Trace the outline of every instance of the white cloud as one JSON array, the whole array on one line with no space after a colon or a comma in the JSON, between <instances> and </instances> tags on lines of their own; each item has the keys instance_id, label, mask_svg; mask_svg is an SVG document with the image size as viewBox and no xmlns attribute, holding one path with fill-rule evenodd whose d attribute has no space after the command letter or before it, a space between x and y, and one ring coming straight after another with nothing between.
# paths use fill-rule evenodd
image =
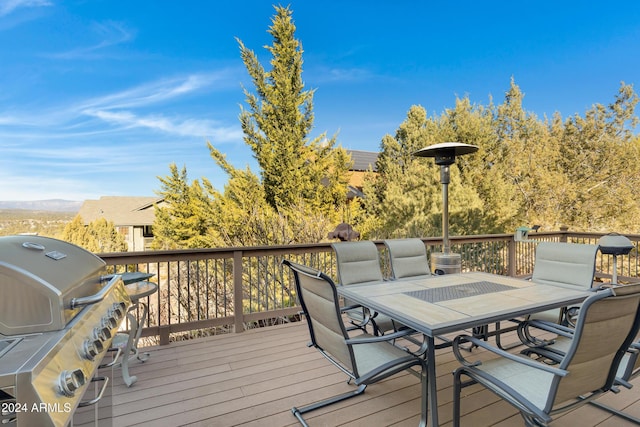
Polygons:
<instances>
[{"instance_id":1,"label":"white cloud","mask_svg":"<svg viewBox=\"0 0 640 427\"><path fill-rule=\"evenodd\" d=\"M78 109L90 111L96 109L114 109L140 107L155 104L166 101L195 92L202 91L216 81L220 81L228 78L229 72L227 69L219 72L211 73L192 74L185 76L162 80L143 85L109 95L91 99L81 105L77 106Z\"/></svg>"},{"instance_id":2,"label":"white cloud","mask_svg":"<svg viewBox=\"0 0 640 427\"><path fill-rule=\"evenodd\" d=\"M234 74L232 70L223 70L217 72L193 74L151 82L128 89L68 105L51 105L38 111L18 113L13 109L11 114L0 114L0 135L6 144L10 140L25 139L38 140L42 139L55 140L67 140L119 133L133 129L147 129L171 135L204 138L213 138L220 142L241 141L242 134L239 124L225 125L214 119L206 119L190 116L179 112L167 117L158 106L178 101L188 96L200 96L214 88L214 83L222 82L221 86L226 86L228 81ZM181 107L174 107L179 111Z\"/></svg>"},{"instance_id":3,"label":"white cloud","mask_svg":"<svg viewBox=\"0 0 640 427\"><path fill-rule=\"evenodd\" d=\"M10 181L12 185L4 187L0 199L5 201L12 200L40 200L49 199L84 200L95 196L95 189L91 189L93 183L86 184L81 181L57 176L34 176L34 174L21 175L17 173L0 174L0 179Z\"/></svg>"},{"instance_id":4,"label":"white cloud","mask_svg":"<svg viewBox=\"0 0 640 427\"><path fill-rule=\"evenodd\" d=\"M239 121L225 122L190 112L190 96L200 105L208 93L227 86L234 76L233 70L223 70L218 72L196 73L150 82L119 91L73 103L60 99L34 109L32 105L4 107L6 112L0 111L0 182L12 182L10 186L0 191L0 200L35 200L43 198L58 198L81 200L107 194L148 194L157 184L157 177L171 163L185 164L199 176L208 173L210 167L205 141L236 144L243 142Z\"/></svg>"},{"instance_id":5,"label":"white cloud","mask_svg":"<svg viewBox=\"0 0 640 427\"><path fill-rule=\"evenodd\" d=\"M364 68L339 68L335 67L331 68L327 67L319 67L316 69L307 70L313 77L313 81L317 83L330 82L345 82L349 83L354 82L361 82L368 81L377 77L376 75L369 70Z\"/></svg>"},{"instance_id":6,"label":"white cloud","mask_svg":"<svg viewBox=\"0 0 640 427\"><path fill-rule=\"evenodd\" d=\"M85 114L99 118L106 122L127 128L141 127L176 135L183 136L215 137L216 140L222 142L238 140L242 138L242 133L239 127L222 127L217 125L215 121L198 119L174 120L158 115L139 116L129 111L89 110L84 110Z\"/></svg>"},{"instance_id":7,"label":"white cloud","mask_svg":"<svg viewBox=\"0 0 640 427\"><path fill-rule=\"evenodd\" d=\"M63 52L47 54L45 56L49 58L69 60L74 59L95 59L101 56L99 52L109 47L128 42L134 39L135 33L120 22L111 21L107 21L103 23L94 23L91 30L100 37L100 41L92 45L78 48Z\"/></svg>"},{"instance_id":8,"label":"white cloud","mask_svg":"<svg viewBox=\"0 0 640 427\"><path fill-rule=\"evenodd\" d=\"M0 4L0 17L5 16L20 8L42 7L47 6L51 6L54 4L50 1L46 0L3 0Z\"/></svg>"},{"instance_id":9,"label":"white cloud","mask_svg":"<svg viewBox=\"0 0 640 427\"><path fill-rule=\"evenodd\" d=\"M21 120L13 116L4 116L0 115L0 125L12 125L17 124L21 122Z\"/></svg>"}]
</instances>

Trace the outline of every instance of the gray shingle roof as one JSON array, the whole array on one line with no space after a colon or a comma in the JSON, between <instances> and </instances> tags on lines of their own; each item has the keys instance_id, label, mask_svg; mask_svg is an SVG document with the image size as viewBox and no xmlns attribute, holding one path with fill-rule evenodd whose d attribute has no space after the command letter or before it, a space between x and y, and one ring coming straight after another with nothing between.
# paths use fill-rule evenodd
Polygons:
<instances>
[{"instance_id":1,"label":"gray shingle roof","mask_svg":"<svg viewBox=\"0 0 640 427\"><path fill-rule=\"evenodd\" d=\"M376 163L379 153L375 152L355 150L346 150L351 156L353 162L352 171L367 171L371 168L375 173L377 170Z\"/></svg>"},{"instance_id":2,"label":"gray shingle roof","mask_svg":"<svg viewBox=\"0 0 640 427\"><path fill-rule=\"evenodd\" d=\"M113 196L104 196L97 200L85 200L78 213L86 224L102 218L113 222L115 226L131 226L152 225L155 217L154 210L154 204L162 202L164 199L157 197L135 197Z\"/></svg>"}]
</instances>

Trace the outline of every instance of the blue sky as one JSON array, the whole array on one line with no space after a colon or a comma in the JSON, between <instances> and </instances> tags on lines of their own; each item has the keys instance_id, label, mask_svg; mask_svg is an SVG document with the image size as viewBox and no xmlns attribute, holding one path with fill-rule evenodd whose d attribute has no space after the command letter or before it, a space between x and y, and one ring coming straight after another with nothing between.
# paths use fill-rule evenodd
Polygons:
<instances>
[{"instance_id":1,"label":"blue sky","mask_svg":"<svg viewBox=\"0 0 640 427\"><path fill-rule=\"evenodd\" d=\"M253 0L0 0L0 183L0 200L93 199L106 195L153 196L160 187L158 176L167 176L170 162L187 168L190 179L206 177L221 191L227 178L208 155L207 140L220 149L235 167L255 166L250 149L243 142L238 117L243 98L242 85L252 88L239 54L236 36L255 51L266 68L270 59L264 46L273 42L267 32L277 2ZM525 94L524 108L541 118L559 111L565 118L576 113L583 115L594 103L611 104L622 80L640 90L640 1L476 1L438 2L397 0L337 1L290 0L297 32L304 49L303 78L308 89L314 89L315 128L311 136L338 134L338 142L345 148L376 151L384 134L393 134L412 105L423 105L432 116L454 106L456 97L468 96L476 104L501 103L512 76Z\"/></svg>"}]
</instances>

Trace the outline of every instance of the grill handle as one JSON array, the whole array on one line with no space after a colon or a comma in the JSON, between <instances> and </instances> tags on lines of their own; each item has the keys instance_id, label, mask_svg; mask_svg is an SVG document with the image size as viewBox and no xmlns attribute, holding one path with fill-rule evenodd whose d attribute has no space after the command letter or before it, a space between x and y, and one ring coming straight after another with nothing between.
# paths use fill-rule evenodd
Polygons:
<instances>
[{"instance_id":1,"label":"grill handle","mask_svg":"<svg viewBox=\"0 0 640 427\"><path fill-rule=\"evenodd\" d=\"M115 285L121 278L120 274L112 277L108 284L102 288L99 292L93 295L82 297L72 298L70 302L70 308L74 309L78 307L93 304L102 301Z\"/></svg>"},{"instance_id":2,"label":"grill handle","mask_svg":"<svg viewBox=\"0 0 640 427\"><path fill-rule=\"evenodd\" d=\"M109 377L95 377L90 381L93 382L103 382L103 384L97 396L93 399L86 401L81 401L78 406L83 407L90 406L95 404L102 398L105 391L109 382Z\"/></svg>"}]
</instances>

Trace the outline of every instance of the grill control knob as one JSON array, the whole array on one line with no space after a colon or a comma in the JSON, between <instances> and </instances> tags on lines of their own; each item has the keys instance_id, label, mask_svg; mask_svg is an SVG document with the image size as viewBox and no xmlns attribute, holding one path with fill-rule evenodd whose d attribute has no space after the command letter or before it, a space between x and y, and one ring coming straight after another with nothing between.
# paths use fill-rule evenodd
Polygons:
<instances>
[{"instance_id":1,"label":"grill control knob","mask_svg":"<svg viewBox=\"0 0 640 427\"><path fill-rule=\"evenodd\" d=\"M114 317L110 316L104 316L102 320L102 326L107 329L113 329L117 327L118 326L118 322L117 321Z\"/></svg>"},{"instance_id":2,"label":"grill control knob","mask_svg":"<svg viewBox=\"0 0 640 427\"><path fill-rule=\"evenodd\" d=\"M59 389L61 393L65 396L70 397L74 396L75 392L84 385L86 380L84 372L80 368L72 371L64 371L60 374L59 381Z\"/></svg>"},{"instance_id":3,"label":"grill control knob","mask_svg":"<svg viewBox=\"0 0 640 427\"><path fill-rule=\"evenodd\" d=\"M112 335L109 329L104 327L95 327L93 331L93 338L102 342L104 342L110 339Z\"/></svg>"},{"instance_id":4,"label":"grill control knob","mask_svg":"<svg viewBox=\"0 0 640 427\"><path fill-rule=\"evenodd\" d=\"M112 308L109 312L109 314L118 320L123 318L124 316L124 309L121 305L120 303L114 303Z\"/></svg>"},{"instance_id":5,"label":"grill control knob","mask_svg":"<svg viewBox=\"0 0 640 427\"><path fill-rule=\"evenodd\" d=\"M92 362L98 354L99 355L104 349L104 345L103 347L101 340L96 340L88 339L84 341L83 348L84 357Z\"/></svg>"}]
</instances>

